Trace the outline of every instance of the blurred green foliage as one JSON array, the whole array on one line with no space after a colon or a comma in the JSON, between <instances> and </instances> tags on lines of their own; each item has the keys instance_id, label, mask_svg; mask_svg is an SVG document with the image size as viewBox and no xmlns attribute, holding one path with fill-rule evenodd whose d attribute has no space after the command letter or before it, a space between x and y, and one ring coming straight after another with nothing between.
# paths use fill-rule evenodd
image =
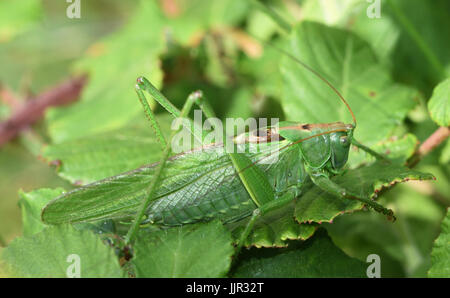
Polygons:
<instances>
[{"instance_id":1,"label":"blurred green foliage","mask_svg":"<svg viewBox=\"0 0 450 298\"><path fill-rule=\"evenodd\" d=\"M39 187L63 187L68 190L71 184L86 184L160 159L159 147L143 118L142 111L133 89L137 76L146 75L179 108L189 93L199 88L203 91L220 117L273 117L304 122L350 121L349 115L332 91L315 77L275 49L259 41L268 41L306 62L333 83L347 98L358 120L357 137L366 144L391 156L402 164L412 156L419 142L423 142L440 126L449 126L450 38L449 1L381 0L381 18L369 18L365 12L370 4L363 0L317 0L261 0L292 27L290 33L249 1L237 0L82 1L80 20L66 17L67 2L45 0L0 0L0 85L13 94L18 105L25 104L29 98L74 75L87 74L89 78L79 101L69 106L49 109L44 118L25 133L0 148L0 244L4 246L20 234L33 235L42 228L36 224L39 209L57 190L27 193ZM446 235L441 235L432 254L433 243L440 233L442 220L450 203L450 141L447 140L421 160L414 170L432 173L438 180L404 184L384 193L380 202L397 213L398 222L392 224L379 214L361 211L337 217L333 222L323 225L326 230L304 244L295 244L292 249L266 248L264 252L247 251L236 276L267 276L257 274L276 264L292 265L290 259L306 252L314 260L322 253L350 262L353 268L360 268L369 254L377 253L382 258L382 276L422 277L448 274L448 252L445 248ZM0 95L0 122L14 114L15 107ZM361 151L350 155L350 165L354 167L370 161ZM42 245L50 234L63 233L56 229L36 237L36 251L43 251ZM169 131L169 120L160 107L155 107L165 132ZM213 224L192 233L228 233ZM211 269L211 275L223 275L230 264L225 262ZM361 276L356 272L329 271L328 276ZM70 229L68 243L88 235ZM293 268L291 276L315 276ZM28 210L22 222L18 205L20 189L22 211ZM58 160L57 174L47 164ZM86 247L86 253L97 253L98 247ZM441 231L448 233L448 214ZM142 241L140 247L151 247L154 243ZM13 247L21 246L22 239L11 242ZM304 258L293 264L303 268ZM111 252L100 250L109 261ZM111 261L108 266L115 270L117 264ZM229 251L218 251L228 258ZM187 245L192 241L186 233Z\"/></svg>"}]
</instances>

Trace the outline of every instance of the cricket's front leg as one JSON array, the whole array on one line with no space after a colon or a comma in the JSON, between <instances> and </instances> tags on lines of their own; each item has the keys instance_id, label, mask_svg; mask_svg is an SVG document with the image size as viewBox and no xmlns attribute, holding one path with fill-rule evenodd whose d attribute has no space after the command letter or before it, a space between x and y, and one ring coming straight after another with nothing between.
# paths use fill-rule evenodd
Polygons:
<instances>
[{"instance_id":1,"label":"cricket's front leg","mask_svg":"<svg viewBox=\"0 0 450 298\"><path fill-rule=\"evenodd\" d=\"M382 161L386 163L390 163L390 160L388 159L384 156L376 152L368 147L363 145L353 138L352 139L352 144L362 150L373 156L378 160Z\"/></svg>"},{"instance_id":2,"label":"cricket's front leg","mask_svg":"<svg viewBox=\"0 0 450 298\"><path fill-rule=\"evenodd\" d=\"M258 218L272 211L280 208L291 202L295 197L295 193L288 190L284 195L277 199L264 204L255 209L250 219L240 237L236 249L235 258L240 251L246 240L250 234Z\"/></svg>"},{"instance_id":3,"label":"cricket's front leg","mask_svg":"<svg viewBox=\"0 0 450 298\"><path fill-rule=\"evenodd\" d=\"M335 183L328 177L322 173L318 172L311 171L310 174L311 179L316 186L327 192L336 196L341 197L348 199L353 199L358 200L366 204L372 208L376 211L385 215L390 219L396 220L396 219L392 210L386 208L372 200L368 198L359 197L352 194L344 188L339 185Z\"/></svg>"}]
</instances>

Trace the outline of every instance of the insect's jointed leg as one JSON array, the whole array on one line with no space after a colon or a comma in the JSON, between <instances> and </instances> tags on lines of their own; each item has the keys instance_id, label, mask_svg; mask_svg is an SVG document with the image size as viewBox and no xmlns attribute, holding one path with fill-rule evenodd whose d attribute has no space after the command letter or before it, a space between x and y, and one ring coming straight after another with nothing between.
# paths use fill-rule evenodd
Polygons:
<instances>
[{"instance_id":1,"label":"insect's jointed leg","mask_svg":"<svg viewBox=\"0 0 450 298\"><path fill-rule=\"evenodd\" d=\"M164 144L164 148L167 147L167 143L163 135L159 125L156 120L154 114L151 109L143 92L143 90L147 91L151 95L153 99L157 102L175 118L185 118L181 116L181 111L176 108L161 92L144 77L140 77L137 79L137 83L135 87L137 93L140 101L143 106L146 116L149 120L157 135L161 143ZM197 91L192 93L187 100L191 103L196 103L201 95L201 92ZM194 128L191 120L191 132L197 140L201 140L201 136L196 136ZM188 109L190 110L193 105ZM187 116L190 111L188 111Z\"/></svg>"},{"instance_id":2,"label":"insect's jointed leg","mask_svg":"<svg viewBox=\"0 0 450 298\"><path fill-rule=\"evenodd\" d=\"M172 114L175 118L180 117L181 112L153 85L145 78L140 76L137 80L137 82L136 89L143 90L147 91L152 97L153 98L171 114Z\"/></svg>"},{"instance_id":3,"label":"insect's jointed leg","mask_svg":"<svg viewBox=\"0 0 450 298\"><path fill-rule=\"evenodd\" d=\"M145 114L147 118L150 122L158 138L163 150L167 147L167 143L162 133L160 126L157 121L153 112L149 105L143 92L138 83L135 88L136 92L141 103L143 107Z\"/></svg>"},{"instance_id":4,"label":"insect's jointed leg","mask_svg":"<svg viewBox=\"0 0 450 298\"><path fill-rule=\"evenodd\" d=\"M371 199L353 195L351 194L344 188L335 183L327 177L323 175L311 173L310 177L315 185L316 185L323 190L331 194L348 199L353 199L358 200L366 204L372 208L376 211L388 216L388 218L396 219L392 210L386 208L372 200Z\"/></svg>"},{"instance_id":5,"label":"insect's jointed leg","mask_svg":"<svg viewBox=\"0 0 450 298\"><path fill-rule=\"evenodd\" d=\"M259 217L270 212L270 211L275 210L284 206L290 202L295 198L295 194L292 192L288 192L277 199L265 204L254 210L250 219L240 237L238 244L236 248L236 256L244 244Z\"/></svg>"},{"instance_id":6,"label":"insect's jointed leg","mask_svg":"<svg viewBox=\"0 0 450 298\"><path fill-rule=\"evenodd\" d=\"M126 242L129 243L133 241L146 210L152 200L153 197L156 190L156 185L158 185L162 172L168 159L171 152L171 148L168 144L164 150L162 158L155 173L155 175L150 185L145 199L142 203L130 229L126 237ZM188 98L179 114L179 118L184 118L188 115L191 110L194 103L198 100L199 94L197 93L192 93ZM171 141L181 128L181 126L176 130L171 133L170 140Z\"/></svg>"},{"instance_id":7,"label":"insect's jointed leg","mask_svg":"<svg viewBox=\"0 0 450 298\"><path fill-rule=\"evenodd\" d=\"M164 154L154 178L149 188L149 191L146 199L143 203L127 236L128 243L132 240L136 232L154 193L162 171L171 152L170 147L164 138L160 128L142 91L145 90L170 113L177 118L183 118L188 115L194 103L200 108L207 118L211 118L215 117L214 112L201 91L197 91L190 94L181 112L174 106L170 102L163 94L146 79L142 77L137 80L136 90L147 117L150 121L158 136L162 144L165 144ZM293 195L285 196L275 201L273 190L263 172L257 167L249 167L253 162L244 154L234 153L229 153L230 158L244 185L253 200L258 207L248 223L243 233L239 242L237 251L239 251L249 234L260 214L264 213L279 206L284 205L286 201L292 201ZM202 135L197 135L193 125L191 125L191 133L198 139L202 140ZM174 136L178 131L174 131L170 138L170 143Z\"/></svg>"},{"instance_id":8,"label":"insect's jointed leg","mask_svg":"<svg viewBox=\"0 0 450 298\"><path fill-rule=\"evenodd\" d=\"M373 156L378 160L380 160L390 163L389 159L388 159L384 156L376 152L368 147L363 145L353 138L352 139L352 144L362 150L368 153Z\"/></svg>"}]
</instances>

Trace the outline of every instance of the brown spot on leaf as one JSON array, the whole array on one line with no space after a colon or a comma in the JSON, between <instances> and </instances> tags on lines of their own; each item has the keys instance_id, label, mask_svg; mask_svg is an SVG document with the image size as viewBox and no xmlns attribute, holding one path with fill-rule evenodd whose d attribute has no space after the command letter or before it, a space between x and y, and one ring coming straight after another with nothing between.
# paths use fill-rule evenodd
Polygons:
<instances>
[{"instance_id":1,"label":"brown spot on leaf","mask_svg":"<svg viewBox=\"0 0 450 298\"><path fill-rule=\"evenodd\" d=\"M61 160L53 160L48 163L52 166L60 167L62 164Z\"/></svg>"}]
</instances>

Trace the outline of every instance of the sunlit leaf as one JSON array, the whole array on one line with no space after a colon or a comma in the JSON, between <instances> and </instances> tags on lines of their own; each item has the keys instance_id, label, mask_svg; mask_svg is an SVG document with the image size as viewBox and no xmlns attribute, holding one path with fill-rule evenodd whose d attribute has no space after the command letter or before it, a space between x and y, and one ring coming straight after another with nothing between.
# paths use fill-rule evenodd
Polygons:
<instances>
[{"instance_id":1,"label":"sunlit leaf","mask_svg":"<svg viewBox=\"0 0 450 298\"><path fill-rule=\"evenodd\" d=\"M24 236L29 236L37 233L41 231L45 228L45 224L41 220L41 209L52 199L62 194L65 189L59 188L55 189L41 189L26 193L22 191L18 192L21 199L19 203L22 212L23 232Z\"/></svg>"},{"instance_id":2,"label":"sunlit leaf","mask_svg":"<svg viewBox=\"0 0 450 298\"><path fill-rule=\"evenodd\" d=\"M137 277L223 277L229 269L231 262L231 257L234 251L231 242L230 234L219 221L214 221L206 224L199 224L176 227L158 232L148 233L141 231L135 246L135 256L132 261L135 267Z\"/></svg>"},{"instance_id":3,"label":"sunlit leaf","mask_svg":"<svg viewBox=\"0 0 450 298\"><path fill-rule=\"evenodd\" d=\"M107 247L99 238L89 231L76 231L74 228L66 226L60 226L56 227L50 227L37 234L27 237L16 238L7 248L1 251L0 262L8 276L21 277L69 277L73 274L77 274L77 265L74 263L79 261L79 277L121 277L123 274L118 263L118 259L111 248Z\"/></svg>"},{"instance_id":4,"label":"sunlit leaf","mask_svg":"<svg viewBox=\"0 0 450 298\"><path fill-rule=\"evenodd\" d=\"M428 107L431 117L435 122L441 126L450 126L450 78L448 78L442 82L435 87L433 94L431 98L428 103Z\"/></svg>"},{"instance_id":5,"label":"sunlit leaf","mask_svg":"<svg viewBox=\"0 0 450 298\"><path fill-rule=\"evenodd\" d=\"M352 33L311 22L302 22L299 26L295 27L290 38L290 46L288 50L293 55L306 63L323 76L342 93L347 100L356 117L358 124L355 130L355 138L369 146L387 138L396 126L402 122L406 115L416 104L414 99L415 91L411 89L393 82L386 68L379 64L375 55L367 43ZM337 121L351 123L350 113L333 90L312 73L293 61L285 57L282 63L282 72L285 83L285 93L282 101L284 110L288 120L298 121L306 123L321 123Z\"/></svg>"},{"instance_id":6,"label":"sunlit leaf","mask_svg":"<svg viewBox=\"0 0 450 298\"><path fill-rule=\"evenodd\" d=\"M54 142L59 143L63 141L102 132L121 127L139 113L142 109L134 90L137 76L145 75L154 85L159 86L161 81L162 75L160 68L159 55L164 51L164 42L162 32L164 18L161 14L155 1L142 1L136 10L136 15L132 17L129 23L120 30L93 46L82 60L78 62L77 72L89 72L89 84L84 88L81 100L75 104L68 107L52 110L47 117L49 132Z\"/></svg>"},{"instance_id":7,"label":"sunlit leaf","mask_svg":"<svg viewBox=\"0 0 450 298\"><path fill-rule=\"evenodd\" d=\"M429 277L450 277L450 215L447 209L447 214L443 221L441 225L441 232L438 238L435 240L431 257L431 262L432 264L428 274Z\"/></svg>"},{"instance_id":8,"label":"sunlit leaf","mask_svg":"<svg viewBox=\"0 0 450 298\"><path fill-rule=\"evenodd\" d=\"M394 50L400 34L400 30L391 17L385 13L382 2L378 2L369 3L364 0L329 0L324 6L324 2L313 0L306 0L303 5L302 17L306 20L321 22L330 26L334 26L354 32L369 43L377 56L382 63L390 64L390 57ZM380 17L371 14L376 13L378 3L379 3L379 8Z\"/></svg>"},{"instance_id":9,"label":"sunlit leaf","mask_svg":"<svg viewBox=\"0 0 450 298\"><path fill-rule=\"evenodd\" d=\"M42 18L42 10L40 1L36 0L24 0L20 1L8 0L0 1L0 43L7 41L19 34L25 31L37 23Z\"/></svg>"},{"instance_id":10,"label":"sunlit leaf","mask_svg":"<svg viewBox=\"0 0 450 298\"><path fill-rule=\"evenodd\" d=\"M43 150L43 157L48 160L51 164L56 164L59 175L73 183L78 184L85 184L124 172L129 171L144 165L158 161L162 152L162 147L149 123L144 121L144 113L141 114L142 121L105 133L98 134L47 146ZM164 133L169 133L172 117L168 116L158 117L157 118Z\"/></svg>"}]
</instances>

